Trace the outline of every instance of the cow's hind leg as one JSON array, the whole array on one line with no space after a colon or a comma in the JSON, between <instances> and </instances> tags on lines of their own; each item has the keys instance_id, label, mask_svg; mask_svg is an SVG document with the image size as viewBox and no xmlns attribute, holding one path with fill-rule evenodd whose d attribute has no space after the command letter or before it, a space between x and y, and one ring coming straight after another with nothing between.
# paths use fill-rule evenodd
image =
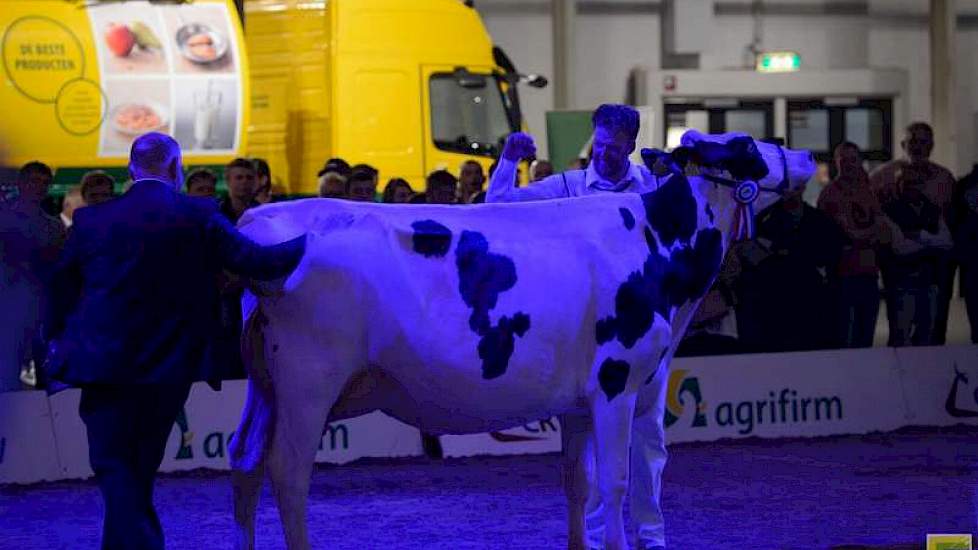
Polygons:
<instances>
[{"instance_id":1,"label":"cow's hind leg","mask_svg":"<svg viewBox=\"0 0 978 550\"><path fill-rule=\"evenodd\" d=\"M345 382L337 376L338 372L324 368L321 362L313 360L289 361L288 367L280 362L274 367L286 367L277 372L273 371L275 390L275 426L268 454L267 466L278 506L288 550L305 550L309 548L306 518L306 507L315 455L320 441L329 410L337 398Z\"/></svg>"},{"instance_id":2,"label":"cow's hind leg","mask_svg":"<svg viewBox=\"0 0 978 550\"><path fill-rule=\"evenodd\" d=\"M587 548L585 525L585 504L588 497L589 487L588 472L589 466L587 448L591 436L592 422L589 414L569 414L561 417L562 455L562 481L568 505L568 549L575 550Z\"/></svg>"},{"instance_id":3,"label":"cow's hind leg","mask_svg":"<svg viewBox=\"0 0 978 550\"><path fill-rule=\"evenodd\" d=\"M235 549L240 550L253 550L254 544L255 517L265 471L265 454L271 429L273 406L270 391L266 392L256 386L255 381L251 380L242 420L229 446L229 450L232 472L231 476L234 505L234 517L237 530Z\"/></svg>"},{"instance_id":4,"label":"cow's hind leg","mask_svg":"<svg viewBox=\"0 0 978 550\"><path fill-rule=\"evenodd\" d=\"M628 485L629 448L632 422L636 399L636 394L629 392L617 394L609 400L604 392L599 392L593 397L592 412L594 427L597 483L605 514L605 550L624 550L628 548L623 516L623 504Z\"/></svg>"},{"instance_id":5,"label":"cow's hind leg","mask_svg":"<svg viewBox=\"0 0 978 550\"><path fill-rule=\"evenodd\" d=\"M232 487L234 502L234 518L236 526L236 550L254 550L255 517L264 475L267 451L274 426L274 388L266 365L263 327L266 321L263 313L259 310L248 318L243 335L242 354L249 371L248 392L240 423L229 445Z\"/></svg>"}]
</instances>

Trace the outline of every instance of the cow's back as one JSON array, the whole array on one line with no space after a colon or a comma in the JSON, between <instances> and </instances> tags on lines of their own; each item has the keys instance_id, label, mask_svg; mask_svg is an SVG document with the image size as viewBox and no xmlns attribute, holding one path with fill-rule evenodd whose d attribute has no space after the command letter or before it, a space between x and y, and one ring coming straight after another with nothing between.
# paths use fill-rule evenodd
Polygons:
<instances>
[{"instance_id":1,"label":"cow's back","mask_svg":"<svg viewBox=\"0 0 978 550\"><path fill-rule=\"evenodd\" d=\"M357 368L380 368L409 394L424 393L441 397L431 416L444 417L444 410L469 410L476 416L487 416L474 409L525 400L525 410L561 412L582 393L596 349L595 324L599 314L613 307L615 288L641 263L648 250L641 232L642 204L638 196L621 196L540 203L474 206L470 207L362 204L331 200L311 200L271 205L248 213L241 229L254 239L272 242L312 232L305 259L288 283L285 297L269 298L265 308L278 308L291 319L301 319L333 350L323 349L328 356L340 346L363 361ZM627 225L621 209L628 209L633 220ZM527 388L550 388L549 392L532 391Z\"/></svg>"}]
</instances>

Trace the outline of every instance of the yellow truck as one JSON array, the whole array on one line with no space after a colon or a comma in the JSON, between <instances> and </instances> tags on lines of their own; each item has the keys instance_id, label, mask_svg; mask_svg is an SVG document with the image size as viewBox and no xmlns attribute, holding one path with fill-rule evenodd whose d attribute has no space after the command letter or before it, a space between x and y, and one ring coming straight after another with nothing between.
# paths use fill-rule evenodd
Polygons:
<instances>
[{"instance_id":1,"label":"yellow truck","mask_svg":"<svg viewBox=\"0 0 978 550\"><path fill-rule=\"evenodd\" d=\"M462 0L244 0L243 20L231 0L100 1L96 0L26 0L6 3L0 13L1 90L0 160L10 167L38 158L57 168L56 184L74 184L85 169L104 168L125 180L125 162L131 140L148 130L171 133L183 147L186 164L219 167L235 156L258 156L270 161L274 181L292 195L316 194L319 168L332 156L377 166L382 181L401 176L419 189L427 173L442 167L456 172L463 159L474 158L488 166L506 134L522 126L517 84L545 85L544 78L521 75L491 40L477 12Z\"/></svg>"}]
</instances>

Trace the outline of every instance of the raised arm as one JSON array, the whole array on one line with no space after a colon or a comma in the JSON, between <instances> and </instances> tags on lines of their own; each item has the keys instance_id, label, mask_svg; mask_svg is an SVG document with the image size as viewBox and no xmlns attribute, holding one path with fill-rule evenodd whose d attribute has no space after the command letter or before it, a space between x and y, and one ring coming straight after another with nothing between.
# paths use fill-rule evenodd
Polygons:
<instances>
[{"instance_id":1,"label":"raised arm","mask_svg":"<svg viewBox=\"0 0 978 550\"><path fill-rule=\"evenodd\" d=\"M547 178L523 188L515 187L518 164L520 160L534 155L536 150L532 137L524 133L518 132L510 135L507 139L493 175L490 179L486 195L486 202L516 202L541 200L568 197L567 187L559 174Z\"/></svg>"}]
</instances>

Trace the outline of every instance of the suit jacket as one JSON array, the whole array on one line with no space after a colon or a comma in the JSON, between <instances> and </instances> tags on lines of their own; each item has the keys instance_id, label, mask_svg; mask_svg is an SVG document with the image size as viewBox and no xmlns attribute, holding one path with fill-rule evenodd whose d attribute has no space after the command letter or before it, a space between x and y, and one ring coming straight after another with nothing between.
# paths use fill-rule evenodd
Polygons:
<instances>
[{"instance_id":1,"label":"suit jacket","mask_svg":"<svg viewBox=\"0 0 978 550\"><path fill-rule=\"evenodd\" d=\"M53 278L46 332L52 343L47 372L52 378L72 385L103 384L180 383L222 378L228 363L227 350L218 344L221 327L219 293L214 277L223 269L254 279L269 280L285 276L296 267L305 249L305 237L268 247L259 246L240 234L218 211L215 201L178 194L167 184L153 180L139 180L123 197L76 211L72 230Z\"/></svg>"}]
</instances>

